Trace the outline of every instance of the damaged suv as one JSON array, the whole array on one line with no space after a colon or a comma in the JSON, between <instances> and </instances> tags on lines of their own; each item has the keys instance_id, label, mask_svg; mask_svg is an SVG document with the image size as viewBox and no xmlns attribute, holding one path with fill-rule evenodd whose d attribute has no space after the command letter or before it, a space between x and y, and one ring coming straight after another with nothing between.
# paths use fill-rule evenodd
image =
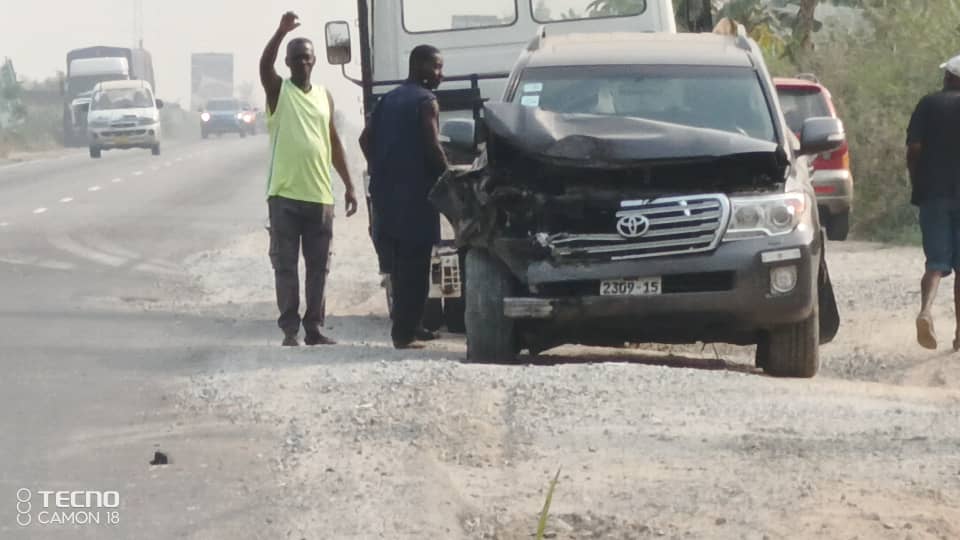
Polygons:
<instances>
[{"instance_id":1,"label":"damaged suv","mask_svg":"<svg viewBox=\"0 0 960 540\"><path fill-rule=\"evenodd\" d=\"M824 242L810 180L808 157L838 148L845 140L842 123L834 118L808 118L799 139L787 127L759 49L739 27L737 34L590 34L535 38L513 69L502 101L484 107L483 152L470 171L445 174L432 193L433 202L454 226L459 245L466 250L465 290L468 360L482 362L510 362L525 348L533 355L562 344L621 346L630 343L672 343L721 342L757 346L756 365L774 376L813 377L819 369L818 345L833 339L840 323L824 259Z\"/></svg>"}]
</instances>

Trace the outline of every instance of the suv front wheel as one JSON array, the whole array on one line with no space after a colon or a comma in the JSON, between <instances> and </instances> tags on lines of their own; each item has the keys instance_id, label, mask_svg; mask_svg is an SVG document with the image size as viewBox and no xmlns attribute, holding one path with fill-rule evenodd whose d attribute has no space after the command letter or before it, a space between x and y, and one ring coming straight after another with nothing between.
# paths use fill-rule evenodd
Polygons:
<instances>
[{"instance_id":1,"label":"suv front wheel","mask_svg":"<svg viewBox=\"0 0 960 540\"><path fill-rule=\"evenodd\" d=\"M517 358L515 322L504 315L504 299L514 294L514 279L505 266L485 249L473 248L466 254L466 274L471 277L465 292L465 322L467 338L467 358L470 362L493 363L511 363Z\"/></svg>"},{"instance_id":2,"label":"suv front wheel","mask_svg":"<svg viewBox=\"0 0 960 540\"><path fill-rule=\"evenodd\" d=\"M756 358L756 365L774 377L797 378L813 378L819 370L819 310L815 307L812 314L806 319L798 323L781 326L768 331L761 337L757 347Z\"/></svg>"}]
</instances>

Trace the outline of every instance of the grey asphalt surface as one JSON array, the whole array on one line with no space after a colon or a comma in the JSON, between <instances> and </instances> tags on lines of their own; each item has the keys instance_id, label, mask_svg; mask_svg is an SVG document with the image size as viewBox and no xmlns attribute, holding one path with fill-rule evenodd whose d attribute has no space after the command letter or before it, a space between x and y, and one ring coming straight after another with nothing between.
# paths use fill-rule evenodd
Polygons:
<instances>
[{"instance_id":1,"label":"grey asphalt surface","mask_svg":"<svg viewBox=\"0 0 960 540\"><path fill-rule=\"evenodd\" d=\"M0 426L0 538L194 538L197 530L216 530L239 539L252 520L262 523L261 510L270 498L269 468L245 453L259 436L248 428L206 430L202 422L189 426L175 415L167 381L205 371L212 349L252 330L239 322L169 308L171 300L189 300L192 286L182 265L189 255L219 247L239 231L255 230L267 215L263 199L268 138L225 138L166 144L159 158L143 150L113 151L94 161L81 151L65 151L62 157L0 166ZM54 514L42 515L41 491L119 491L119 525L107 523L109 509L98 509L101 525L44 525L37 522L55 520ZM162 468L149 465L155 451L168 452L172 464ZM17 506L18 490L31 490L31 502ZM29 527L17 525L24 515L32 517ZM271 331L266 320L256 330Z\"/></svg>"}]
</instances>

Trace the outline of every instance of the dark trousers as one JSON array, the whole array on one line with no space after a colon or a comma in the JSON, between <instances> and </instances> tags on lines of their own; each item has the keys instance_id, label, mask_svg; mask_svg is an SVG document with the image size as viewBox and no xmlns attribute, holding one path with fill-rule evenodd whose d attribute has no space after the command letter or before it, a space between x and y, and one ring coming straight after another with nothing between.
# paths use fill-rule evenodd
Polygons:
<instances>
[{"instance_id":1,"label":"dark trousers","mask_svg":"<svg viewBox=\"0 0 960 540\"><path fill-rule=\"evenodd\" d=\"M270 197L268 201L270 224L270 258L274 270L277 302L280 313L278 325L288 336L297 334L301 324L299 309L300 289L298 266L301 247L306 269L305 291L306 312L301 322L307 335L319 333L325 318L325 284L328 273L333 226L334 206L297 201L280 197Z\"/></svg>"},{"instance_id":2,"label":"dark trousers","mask_svg":"<svg viewBox=\"0 0 960 540\"><path fill-rule=\"evenodd\" d=\"M429 243L412 243L380 236L380 249L386 250L384 259L389 261L392 290L392 325L391 336L394 343L405 344L414 340L416 331L420 326L429 292L429 275L433 245Z\"/></svg>"}]
</instances>

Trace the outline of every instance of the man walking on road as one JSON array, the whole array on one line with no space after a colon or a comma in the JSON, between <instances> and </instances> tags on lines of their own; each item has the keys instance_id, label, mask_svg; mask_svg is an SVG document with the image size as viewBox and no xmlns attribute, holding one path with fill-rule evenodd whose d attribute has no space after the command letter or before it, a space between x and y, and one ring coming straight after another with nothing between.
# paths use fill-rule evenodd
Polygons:
<instances>
[{"instance_id":1,"label":"man walking on road","mask_svg":"<svg viewBox=\"0 0 960 540\"><path fill-rule=\"evenodd\" d=\"M918 343L926 349L936 349L938 345L932 313L933 304L941 279L960 269L960 150L960 55L939 66L945 71L943 90L924 97L917 106L910 121L907 138L907 159L912 187L912 204L919 206L919 220L926 259L926 272L921 282L922 307L916 322ZM957 324L953 346L954 351L960 351L960 279L955 279L954 296Z\"/></svg>"},{"instance_id":2,"label":"man walking on road","mask_svg":"<svg viewBox=\"0 0 960 540\"><path fill-rule=\"evenodd\" d=\"M345 205L348 218L357 211L357 203L342 144L333 121L335 109L333 99L325 88L311 83L311 75L316 59L312 42L301 37L288 42L285 62L290 70L290 79L282 79L274 68L280 47L286 35L301 24L294 13L288 12L282 16L279 27L263 52L260 63L260 79L266 94L271 150L268 189L268 201L270 225L270 257L274 269L277 301L280 313L278 324L284 334L283 346L298 346L298 333L302 322L306 345L329 345L335 342L320 333L325 317L325 281L328 273L334 214L334 201L331 178L331 163L345 185ZM301 321L298 267L301 245L306 269L305 291L306 311Z\"/></svg>"},{"instance_id":3,"label":"man walking on road","mask_svg":"<svg viewBox=\"0 0 960 540\"><path fill-rule=\"evenodd\" d=\"M409 58L409 76L407 81L381 99L359 140L371 174L370 191L373 215L373 236L379 250L384 250L384 260L389 261L392 286L392 339L397 349L423 348L418 339L429 338L420 327L429 290L429 271L433 246L440 240L439 214L428 199L429 192L448 165L439 140L439 107L433 91L442 83L443 62L439 50L427 45L421 45L412 51Z\"/></svg>"}]
</instances>

